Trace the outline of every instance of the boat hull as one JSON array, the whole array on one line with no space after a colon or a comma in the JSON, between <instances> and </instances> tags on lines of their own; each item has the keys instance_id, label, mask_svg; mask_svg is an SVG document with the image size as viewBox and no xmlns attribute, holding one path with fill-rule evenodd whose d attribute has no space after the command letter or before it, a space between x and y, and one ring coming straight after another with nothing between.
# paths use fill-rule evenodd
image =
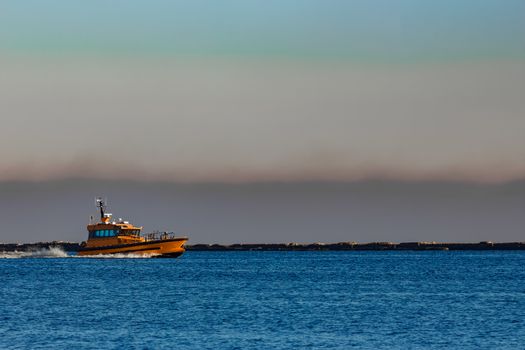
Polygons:
<instances>
[{"instance_id":1,"label":"boat hull","mask_svg":"<svg viewBox=\"0 0 525 350\"><path fill-rule=\"evenodd\" d=\"M83 247L78 253L79 256L104 255L109 254L123 254L144 255L148 255L153 257L172 258L178 257L184 253L184 244L187 240L187 238L174 238L172 239L167 239L125 244L90 247Z\"/></svg>"}]
</instances>

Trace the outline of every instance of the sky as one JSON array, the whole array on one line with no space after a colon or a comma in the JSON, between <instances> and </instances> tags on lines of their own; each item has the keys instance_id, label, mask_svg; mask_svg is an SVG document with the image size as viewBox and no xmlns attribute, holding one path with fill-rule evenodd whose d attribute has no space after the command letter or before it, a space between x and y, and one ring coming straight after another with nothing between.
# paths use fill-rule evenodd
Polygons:
<instances>
[{"instance_id":1,"label":"sky","mask_svg":"<svg viewBox=\"0 0 525 350\"><path fill-rule=\"evenodd\" d=\"M273 203L300 198L278 196L280 185L298 186L306 193L323 193L313 183L359 185L369 190L368 199L376 195L371 183L410 184L439 208L443 201L434 184L457 184L495 195L499 213L514 213L516 201L499 201L495 193L513 183L518 194L524 194L520 185L525 176L525 2L520 0L362 0L290 0L102 1L6 1L0 2L0 185L0 193L21 182L35 193L20 192L19 198L54 202L54 193L38 189L66 185L76 178L80 189L89 188L94 181L111 193L108 184L152 184L178 194L176 186L193 185L203 189L214 183L230 190L218 191L217 198L232 200L227 193L244 189L256 203L259 199L250 186L270 186ZM215 239L264 241L259 231L250 234L238 226L231 235L224 229ZM0 239L53 239L53 232L30 234L14 227ZM335 211L341 224L347 222L344 210L349 203L335 199L321 215L324 221ZM385 227L376 233L359 234L358 238L417 239L418 235L388 234ZM458 239L477 239L490 233L462 234L461 225L450 216L449 232L460 232ZM81 196L78 211L98 193L70 188L69 196ZM304 227L292 225L282 239L300 239ZM477 205L480 197L465 189L460 200ZM512 218L507 239L517 239L518 216ZM112 195L117 199L136 187L131 185ZM249 216L244 225L255 225L262 217ZM285 216L278 220L284 230L292 219ZM10 208L7 199L0 200L6 214ZM409 223L409 216L400 214L398 222ZM199 240L211 239L203 227ZM34 226L46 221L42 213ZM206 197L205 208L216 202ZM456 208L470 218L463 205ZM449 236L435 233L436 241ZM343 190L350 198L354 190ZM328 240L342 238L334 233ZM200 199L200 190L191 194Z\"/></svg>"},{"instance_id":2,"label":"sky","mask_svg":"<svg viewBox=\"0 0 525 350\"><path fill-rule=\"evenodd\" d=\"M106 195L109 205L108 212L142 227L145 232L157 230L174 232L189 237L189 243L279 243L298 242L302 243L323 242L412 242L416 241L471 242L487 241L504 242L522 241L525 224L525 181L496 184L455 183L447 182L406 182L373 180L353 182L211 183L188 183L77 179L40 182L0 182L0 217L2 224L0 242L31 242L61 240L78 242L87 238L86 226L90 215L98 215L93 201L96 194Z\"/></svg>"}]
</instances>

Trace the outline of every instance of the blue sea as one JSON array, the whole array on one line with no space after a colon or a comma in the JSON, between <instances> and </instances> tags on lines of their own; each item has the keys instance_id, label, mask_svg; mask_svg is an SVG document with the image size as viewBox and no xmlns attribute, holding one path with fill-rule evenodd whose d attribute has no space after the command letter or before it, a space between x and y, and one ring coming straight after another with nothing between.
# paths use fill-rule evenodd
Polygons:
<instances>
[{"instance_id":1,"label":"blue sea","mask_svg":"<svg viewBox=\"0 0 525 350\"><path fill-rule=\"evenodd\" d=\"M449 251L389 252L188 252L178 259L82 258L68 256L60 252L44 252L18 255L6 254L0 260L0 349L334 349L525 349L525 252L455 252Z\"/></svg>"}]
</instances>

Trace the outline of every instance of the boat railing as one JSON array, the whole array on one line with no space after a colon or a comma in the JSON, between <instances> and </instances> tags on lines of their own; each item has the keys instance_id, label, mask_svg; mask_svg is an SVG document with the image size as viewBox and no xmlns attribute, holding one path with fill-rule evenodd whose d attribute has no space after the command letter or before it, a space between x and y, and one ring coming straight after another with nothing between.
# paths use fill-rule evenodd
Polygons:
<instances>
[{"instance_id":1,"label":"boat railing","mask_svg":"<svg viewBox=\"0 0 525 350\"><path fill-rule=\"evenodd\" d=\"M143 234L143 238L144 237L146 241L163 240L173 239L176 238L176 234L173 232L162 232L156 231L149 233Z\"/></svg>"}]
</instances>

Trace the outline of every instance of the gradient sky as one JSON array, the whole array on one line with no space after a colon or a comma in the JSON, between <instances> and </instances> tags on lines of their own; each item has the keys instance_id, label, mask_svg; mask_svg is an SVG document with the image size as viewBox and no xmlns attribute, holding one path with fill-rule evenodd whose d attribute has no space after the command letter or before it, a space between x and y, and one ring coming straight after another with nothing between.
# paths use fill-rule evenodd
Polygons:
<instances>
[{"instance_id":1,"label":"gradient sky","mask_svg":"<svg viewBox=\"0 0 525 350\"><path fill-rule=\"evenodd\" d=\"M310 0L258 1L54 1L3 1L0 7L0 158L0 180L36 180L75 177L120 178L177 181L356 180L370 178L426 180L509 181L525 176L525 3L521 1L458 0L454 1L314 1Z\"/></svg>"},{"instance_id":2,"label":"gradient sky","mask_svg":"<svg viewBox=\"0 0 525 350\"><path fill-rule=\"evenodd\" d=\"M99 193L106 195L109 201L109 210L117 218L127 219L150 232L156 229L171 231L190 236L190 243L280 242L401 241L415 241L478 242L483 240L498 241L524 241L525 213L525 181L502 184L474 184L442 182L425 182L421 183L388 181L273 183L217 184L180 184L169 182L155 182L111 180L60 180L44 182L0 182L0 242L23 242L60 240L77 241L86 240L89 215L96 215L93 195Z\"/></svg>"},{"instance_id":3,"label":"gradient sky","mask_svg":"<svg viewBox=\"0 0 525 350\"><path fill-rule=\"evenodd\" d=\"M226 183L244 188L242 184L331 182L365 184L370 180L410 183L460 183L467 187L482 183L490 194L494 186L525 179L525 2L521 0L288 0L102 1L6 1L0 2L0 181L7 192L13 181L51 183L81 178L87 181L134 181L159 184ZM512 201L502 201L499 213L513 212ZM52 200L50 192L37 191L25 199L44 193L41 201ZM344 223L344 201L336 201ZM428 197L439 199L438 191L428 191ZM292 229L289 238L300 238ZM13 227L15 237L22 232Z\"/></svg>"}]
</instances>

